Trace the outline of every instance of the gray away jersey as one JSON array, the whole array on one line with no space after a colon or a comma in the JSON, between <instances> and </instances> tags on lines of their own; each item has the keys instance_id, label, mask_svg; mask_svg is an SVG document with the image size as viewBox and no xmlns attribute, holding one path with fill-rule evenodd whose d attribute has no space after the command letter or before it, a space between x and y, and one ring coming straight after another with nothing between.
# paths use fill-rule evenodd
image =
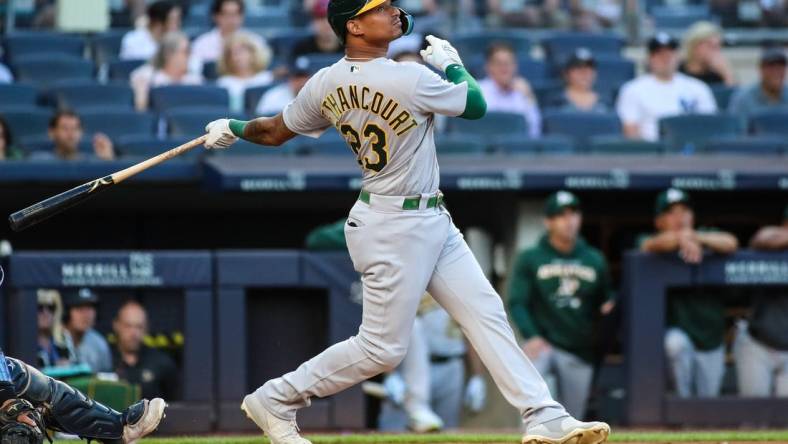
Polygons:
<instances>
[{"instance_id":1,"label":"gray away jersey","mask_svg":"<svg viewBox=\"0 0 788 444\"><path fill-rule=\"evenodd\" d=\"M456 85L446 81L423 65L413 62L397 62L382 57L363 62L349 61L343 58L334 64L317 72L306 84L296 97L283 111L284 122L291 131L314 138L318 137L330 126L334 126L348 144L363 171L363 188L371 193L398 196L407 196L438 191L439 173L434 141L434 113L457 116L463 113L466 105L467 83Z\"/></svg>"}]
</instances>

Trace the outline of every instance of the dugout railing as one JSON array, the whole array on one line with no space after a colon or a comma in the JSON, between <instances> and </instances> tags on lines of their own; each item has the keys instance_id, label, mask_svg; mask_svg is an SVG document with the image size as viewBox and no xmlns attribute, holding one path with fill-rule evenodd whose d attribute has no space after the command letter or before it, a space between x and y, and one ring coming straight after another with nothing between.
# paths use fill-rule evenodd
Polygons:
<instances>
[{"instance_id":1,"label":"dugout railing","mask_svg":"<svg viewBox=\"0 0 788 444\"><path fill-rule=\"evenodd\" d=\"M730 256L707 255L700 265L687 265L675 255L656 255L633 252L624 255L622 285L625 352L626 356L626 409L629 425L646 426L678 425L685 426L708 426L713 427L752 425L765 426L788 425L788 398L744 398L737 395L728 395L712 398L682 398L668 394L664 343L667 291L673 287L710 286L718 285L752 287L774 286L774 294L783 296L788 294L788 253L770 253L742 251Z\"/></svg>"},{"instance_id":2,"label":"dugout railing","mask_svg":"<svg viewBox=\"0 0 788 444\"><path fill-rule=\"evenodd\" d=\"M5 285L8 354L32 363L36 362L37 333L36 329L37 289L52 288L56 289L90 287L100 295L99 320L106 326L114 315L106 308L119 305L118 298L142 297L143 303L148 306L148 320L156 316L155 309L149 302L160 296L171 301L171 309L184 336L183 347L180 351L180 399L169 400L168 417L161 427L163 433L201 433L213 430L214 407L213 302L213 265L211 252L203 251L43 251L14 253L9 259L8 280Z\"/></svg>"}]
</instances>

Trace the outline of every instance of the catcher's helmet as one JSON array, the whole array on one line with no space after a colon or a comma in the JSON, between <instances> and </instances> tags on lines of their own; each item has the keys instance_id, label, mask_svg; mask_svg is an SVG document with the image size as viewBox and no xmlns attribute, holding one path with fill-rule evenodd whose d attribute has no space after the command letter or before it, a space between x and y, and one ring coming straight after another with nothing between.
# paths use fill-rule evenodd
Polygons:
<instances>
[{"instance_id":1,"label":"catcher's helmet","mask_svg":"<svg viewBox=\"0 0 788 444\"><path fill-rule=\"evenodd\" d=\"M345 45L346 24L350 19L366 12L383 3L386 0L330 0L327 12L327 19L332 29L342 44ZM402 8L398 8L400 11L400 17L402 24L403 35L407 35L411 33L413 29L413 17Z\"/></svg>"}]
</instances>

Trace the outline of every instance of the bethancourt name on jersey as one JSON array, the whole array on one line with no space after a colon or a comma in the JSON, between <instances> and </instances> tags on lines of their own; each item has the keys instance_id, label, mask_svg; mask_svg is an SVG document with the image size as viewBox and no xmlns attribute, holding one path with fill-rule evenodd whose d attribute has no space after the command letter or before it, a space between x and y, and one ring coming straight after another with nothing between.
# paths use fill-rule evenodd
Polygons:
<instances>
[{"instance_id":1,"label":"bethancourt name on jersey","mask_svg":"<svg viewBox=\"0 0 788 444\"><path fill-rule=\"evenodd\" d=\"M329 94L322 100L321 113L337 127L343 113L353 109L358 109L370 112L382 118L399 137L418 125L410 112L402 108L396 100L388 98L380 92L372 90L365 86L359 88L356 84L343 87L337 87L335 92ZM395 113L399 107L399 112Z\"/></svg>"}]
</instances>

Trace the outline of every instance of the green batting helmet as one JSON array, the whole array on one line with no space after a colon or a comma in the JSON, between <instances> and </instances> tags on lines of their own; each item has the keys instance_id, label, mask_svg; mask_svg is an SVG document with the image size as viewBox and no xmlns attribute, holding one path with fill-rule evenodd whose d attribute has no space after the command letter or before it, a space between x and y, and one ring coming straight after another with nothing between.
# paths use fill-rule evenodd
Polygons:
<instances>
[{"instance_id":1,"label":"green batting helmet","mask_svg":"<svg viewBox=\"0 0 788 444\"><path fill-rule=\"evenodd\" d=\"M327 16L328 21L332 29L342 44L345 45L346 28L346 24L349 20L366 12L385 2L387 0L330 0L328 5ZM407 35L411 33L413 29L413 17L402 8L398 8L400 11L400 17L402 24L403 35Z\"/></svg>"}]
</instances>

